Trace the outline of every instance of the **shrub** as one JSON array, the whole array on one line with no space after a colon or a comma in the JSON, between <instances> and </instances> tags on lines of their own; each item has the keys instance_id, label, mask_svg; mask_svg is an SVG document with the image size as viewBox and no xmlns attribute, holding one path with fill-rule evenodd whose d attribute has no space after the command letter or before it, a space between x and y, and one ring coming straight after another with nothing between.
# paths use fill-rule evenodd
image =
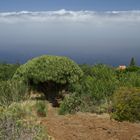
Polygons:
<instances>
[{"instance_id":1,"label":"shrub","mask_svg":"<svg viewBox=\"0 0 140 140\"><path fill-rule=\"evenodd\" d=\"M96 65L92 67L92 76L96 78L97 79L101 79L108 80L116 78L115 77L115 70L113 69L114 68L107 65L101 64L96 64Z\"/></svg>"},{"instance_id":2,"label":"shrub","mask_svg":"<svg viewBox=\"0 0 140 140\"><path fill-rule=\"evenodd\" d=\"M81 109L82 103L82 99L79 95L79 94L74 93L68 97L66 97L60 106L59 113L59 114L63 115L71 113L69 114L71 114L75 113L79 111L81 111L82 107Z\"/></svg>"},{"instance_id":3,"label":"shrub","mask_svg":"<svg viewBox=\"0 0 140 140\"><path fill-rule=\"evenodd\" d=\"M126 72L136 72L140 70L140 67L133 65L135 66L130 66L126 68Z\"/></svg>"},{"instance_id":4,"label":"shrub","mask_svg":"<svg viewBox=\"0 0 140 140\"><path fill-rule=\"evenodd\" d=\"M83 71L85 76L92 76L92 68L93 66L85 64L81 64L83 65L79 65L80 67Z\"/></svg>"},{"instance_id":5,"label":"shrub","mask_svg":"<svg viewBox=\"0 0 140 140\"><path fill-rule=\"evenodd\" d=\"M60 112L61 114L74 113L78 111L86 112L103 113L108 112L108 108L110 103L110 99L114 92L118 87L118 82L115 71L114 69L108 66L100 64L94 66L91 68L90 66L90 74L88 70L87 71L88 67L84 65L84 69L86 69L86 73L82 78L79 83L75 84L72 85L70 89L71 93L69 97L65 99L64 100L60 106Z\"/></svg>"},{"instance_id":6,"label":"shrub","mask_svg":"<svg viewBox=\"0 0 140 140\"><path fill-rule=\"evenodd\" d=\"M12 103L11 105L5 108L5 112L6 114L10 114L14 117L15 115L15 118L19 119L23 118L22 119L26 116L27 116L27 114L26 109L20 104L22 103Z\"/></svg>"},{"instance_id":7,"label":"shrub","mask_svg":"<svg viewBox=\"0 0 140 140\"><path fill-rule=\"evenodd\" d=\"M118 87L119 80L118 82L115 71L113 68L106 65L100 64L98 64L92 67L92 75L90 76L86 76L85 83L85 84L88 88L89 89L88 92L90 92L93 98L94 98L98 101L110 98L114 92ZM85 93L87 90L86 88Z\"/></svg>"},{"instance_id":8,"label":"shrub","mask_svg":"<svg viewBox=\"0 0 140 140\"><path fill-rule=\"evenodd\" d=\"M124 86L129 87L127 86L132 87L140 87L140 74L137 72L129 72L125 73L122 73L119 79L119 84L120 86Z\"/></svg>"},{"instance_id":9,"label":"shrub","mask_svg":"<svg viewBox=\"0 0 140 140\"><path fill-rule=\"evenodd\" d=\"M46 97L53 105L53 106L57 106L57 102L56 99L59 93L59 91L66 90L68 90L68 85L75 83L82 77L83 73L79 66L74 62L68 58L67 57L53 56L49 56L45 55L45 56L38 57L33 59L29 61L18 69L17 70L13 78L16 79L21 79L24 81L28 82L32 89L33 86L34 88L35 89L40 90L44 93Z\"/></svg>"},{"instance_id":10,"label":"shrub","mask_svg":"<svg viewBox=\"0 0 140 140\"><path fill-rule=\"evenodd\" d=\"M46 117L47 110L46 107L46 103L43 101L37 101L35 105L35 108L38 116L42 117Z\"/></svg>"},{"instance_id":11,"label":"shrub","mask_svg":"<svg viewBox=\"0 0 140 140\"><path fill-rule=\"evenodd\" d=\"M51 81L62 84L73 83L78 81L79 79L83 74L82 70L79 67L76 63L66 57L54 56L49 56L45 55L45 56L38 57L28 61L27 63L23 65L18 69L17 70L14 76L14 78L23 78L23 79L28 81L29 82L37 83L42 82Z\"/></svg>"},{"instance_id":12,"label":"shrub","mask_svg":"<svg viewBox=\"0 0 140 140\"><path fill-rule=\"evenodd\" d=\"M100 100L107 98L109 98L114 92L118 87L119 83L119 81L117 79L116 73L114 69L111 67L110 67L102 64L98 64L92 67L92 73L91 71L91 67L90 70L90 74L88 75L84 75L84 77L80 82L81 87L78 90L82 88L81 90L87 94L93 95L92 96L93 98L99 101ZM78 92L77 89L78 88L74 85L75 87L73 91L72 92L76 91Z\"/></svg>"},{"instance_id":13,"label":"shrub","mask_svg":"<svg viewBox=\"0 0 140 140\"><path fill-rule=\"evenodd\" d=\"M3 140L40 140L47 140L48 138L46 131L46 128L38 123L37 122L35 117L31 117L32 113L33 112L28 108L32 107L30 108L34 109L35 102L25 102L21 103L13 103L9 106L4 108L5 107L0 107L0 139ZM30 112L28 111L30 110Z\"/></svg>"},{"instance_id":14,"label":"shrub","mask_svg":"<svg viewBox=\"0 0 140 140\"><path fill-rule=\"evenodd\" d=\"M4 81L12 79L13 76L15 72L19 66L18 64L12 64L0 63L0 80L3 81Z\"/></svg>"},{"instance_id":15,"label":"shrub","mask_svg":"<svg viewBox=\"0 0 140 140\"><path fill-rule=\"evenodd\" d=\"M79 111L83 112L102 113L107 112L107 102L105 94L105 89L106 87L104 83L97 82L96 79L92 78L91 76L87 76L82 79L79 84L76 84L72 86L71 91L72 93L66 98L64 100L60 106L60 108L59 113L62 114L75 113Z\"/></svg>"},{"instance_id":16,"label":"shrub","mask_svg":"<svg viewBox=\"0 0 140 140\"><path fill-rule=\"evenodd\" d=\"M20 118L16 118L15 115L13 117L11 113L10 115L8 114L1 114L0 117L0 139L5 140L34 140L32 139L39 140L46 140L48 139L46 133L45 129L44 127L40 125L35 123L36 122L28 122L21 120L18 119Z\"/></svg>"},{"instance_id":17,"label":"shrub","mask_svg":"<svg viewBox=\"0 0 140 140\"><path fill-rule=\"evenodd\" d=\"M13 80L10 80L6 81L1 81L0 84L0 105L3 106L8 106L12 103L15 102L19 102L26 99L27 98L27 94L28 90L27 85L21 81Z\"/></svg>"},{"instance_id":18,"label":"shrub","mask_svg":"<svg viewBox=\"0 0 140 140\"><path fill-rule=\"evenodd\" d=\"M95 80L94 84L95 83L93 86L94 88L93 92L95 92L98 97L98 101L100 97L100 99L109 98L111 95L112 97L113 92L117 89L118 85L118 82L115 71L113 68L106 65L100 64L98 64L94 66L92 70L92 76Z\"/></svg>"},{"instance_id":19,"label":"shrub","mask_svg":"<svg viewBox=\"0 0 140 140\"><path fill-rule=\"evenodd\" d=\"M115 92L114 96L113 97L113 109L114 111L112 115L113 118L118 120L121 121L127 120L128 121L140 121L140 89L138 88L129 88L125 87L127 88L121 88Z\"/></svg>"}]
</instances>

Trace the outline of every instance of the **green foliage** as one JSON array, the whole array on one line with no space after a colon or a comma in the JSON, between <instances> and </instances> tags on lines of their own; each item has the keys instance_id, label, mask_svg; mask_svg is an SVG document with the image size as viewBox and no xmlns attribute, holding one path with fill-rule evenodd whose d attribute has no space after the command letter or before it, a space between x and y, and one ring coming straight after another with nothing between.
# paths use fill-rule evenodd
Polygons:
<instances>
[{"instance_id":1,"label":"green foliage","mask_svg":"<svg viewBox=\"0 0 140 140\"><path fill-rule=\"evenodd\" d=\"M46 132L46 128L38 123L36 116L33 116L33 113L36 106L36 101L24 101L26 102L15 103L15 102L13 103L7 107L0 107L0 139L5 140L25 140L47 140L49 139Z\"/></svg>"},{"instance_id":2,"label":"green foliage","mask_svg":"<svg viewBox=\"0 0 140 140\"><path fill-rule=\"evenodd\" d=\"M136 66L136 63L134 57L132 57L130 63L129 67L130 66Z\"/></svg>"},{"instance_id":3,"label":"green foliage","mask_svg":"<svg viewBox=\"0 0 140 140\"><path fill-rule=\"evenodd\" d=\"M14 117L15 115L15 118L19 119L23 119L27 114L26 109L19 103L13 103L7 107L5 107L5 112L3 113L10 115L12 115Z\"/></svg>"},{"instance_id":4,"label":"green foliage","mask_svg":"<svg viewBox=\"0 0 140 140\"><path fill-rule=\"evenodd\" d=\"M83 71L85 76L92 76L92 66L91 65L83 64L84 65L79 65L80 67Z\"/></svg>"},{"instance_id":5,"label":"green foliage","mask_svg":"<svg viewBox=\"0 0 140 140\"><path fill-rule=\"evenodd\" d=\"M46 103L43 101L37 101L35 106L36 112L37 110L37 115L41 117L46 117L47 111Z\"/></svg>"},{"instance_id":6,"label":"green foliage","mask_svg":"<svg viewBox=\"0 0 140 140\"><path fill-rule=\"evenodd\" d=\"M113 118L120 121L125 121L123 120L130 121L140 121L140 89L138 88L120 88L120 89L116 91L113 97L113 107L114 111L112 115Z\"/></svg>"},{"instance_id":7,"label":"green foliage","mask_svg":"<svg viewBox=\"0 0 140 140\"><path fill-rule=\"evenodd\" d=\"M128 87L140 87L140 73L138 72L124 72L126 73L121 73L123 74L119 75L119 84L121 88L123 86Z\"/></svg>"},{"instance_id":8,"label":"green foliage","mask_svg":"<svg viewBox=\"0 0 140 140\"><path fill-rule=\"evenodd\" d=\"M45 56L38 57L28 61L27 63L23 65L19 68L17 70L14 76L14 78L22 79L29 82L37 83L42 82L51 81L62 84L70 84L78 81L79 79L83 74L82 70L79 67L76 63L66 57L54 56L49 56L45 55Z\"/></svg>"},{"instance_id":9,"label":"green foliage","mask_svg":"<svg viewBox=\"0 0 140 140\"><path fill-rule=\"evenodd\" d=\"M83 103L82 98L78 95L80 94L73 93L72 95L64 99L64 100L60 106L59 113L59 114L63 115L71 113L69 114L71 114L75 113L79 111L81 111L82 108L80 107L84 104L81 103Z\"/></svg>"},{"instance_id":10,"label":"green foliage","mask_svg":"<svg viewBox=\"0 0 140 140\"><path fill-rule=\"evenodd\" d=\"M116 78L115 77L115 75L114 68L103 64L95 64L97 65L93 66L92 71L92 76L96 78L97 79L101 79L108 80Z\"/></svg>"},{"instance_id":11,"label":"green foliage","mask_svg":"<svg viewBox=\"0 0 140 140\"><path fill-rule=\"evenodd\" d=\"M115 70L105 65L97 65L93 67L92 68L92 72L90 72L90 75L87 75L87 74L81 79L79 83L75 84L71 87L71 90L72 94L70 94L70 96L63 101L60 107L60 112L61 114L74 113L78 111L89 112L99 113L103 113L108 111L108 103L110 100L110 98L114 92L118 87L118 80L116 79L116 75Z\"/></svg>"},{"instance_id":12,"label":"green foliage","mask_svg":"<svg viewBox=\"0 0 140 140\"><path fill-rule=\"evenodd\" d=\"M135 72L140 71L140 67L136 66L131 66L127 67L125 71L128 72Z\"/></svg>"},{"instance_id":13,"label":"green foliage","mask_svg":"<svg viewBox=\"0 0 140 140\"><path fill-rule=\"evenodd\" d=\"M18 102L26 99L27 97L28 89L26 84L21 81L14 80L10 80L8 81L1 81L0 84L0 105L3 106L8 106L12 103L14 102Z\"/></svg>"},{"instance_id":14,"label":"green foliage","mask_svg":"<svg viewBox=\"0 0 140 140\"><path fill-rule=\"evenodd\" d=\"M31 121L32 122L27 122L23 120L20 120L19 118L12 114L10 114L6 112L0 114L0 139L3 140L26 140L24 139L29 140L47 140L48 138L44 127Z\"/></svg>"},{"instance_id":15,"label":"green foliage","mask_svg":"<svg viewBox=\"0 0 140 140\"><path fill-rule=\"evenodd\" d=\"M91 89L91 91L94 97L98 100L107 98L111 96L116 88L118 87L118 79L117 81L115 70L111 67L105 65L99 64L97 65L95 65L92 69L92 77L87 77L87 83Z\"/></svg>"},{"instance_id":16,"label":"green foliage","mask_svg":"<svg viewBox=\"0 0 140 140\"><path fill-rule=\"evenodd\" d=\"M15 72L19 66L18 64L11 64L1 63L0 66L0 80L4 81L12 79L13 76Z\"/></svg>"}]
</instances>

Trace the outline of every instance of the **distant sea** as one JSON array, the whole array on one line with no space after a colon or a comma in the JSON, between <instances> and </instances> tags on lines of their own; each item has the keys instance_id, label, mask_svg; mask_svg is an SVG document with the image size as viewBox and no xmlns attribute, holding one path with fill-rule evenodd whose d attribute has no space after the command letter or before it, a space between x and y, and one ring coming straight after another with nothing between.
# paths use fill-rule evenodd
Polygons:
<instances>
[{"instance_id":1,"label":"distant sea","mask_svg":"<svg viewBox=\"0 0 140 140\"><path fill-rule=\"evenodd\" d=\"M80 52L57 52L52 52L44 51L36 52L31 51L27 52L9 51L0 51L0 62L13 63L21 63L21 64L25 63L29 60L35 57L37 57L43 55L50 55L65 56L70 58L79 64L89 64L93 65L99 63L103 63L109 65L115 66L122 65L129 65L129 64L131 57L135 57L137 64L140 65L140 54L139 56L129 55L118 55L118 57L115 53L109 54L98 54L90 52L88 53L90 54L78 51Z\"/></svg>"}]
</instances>

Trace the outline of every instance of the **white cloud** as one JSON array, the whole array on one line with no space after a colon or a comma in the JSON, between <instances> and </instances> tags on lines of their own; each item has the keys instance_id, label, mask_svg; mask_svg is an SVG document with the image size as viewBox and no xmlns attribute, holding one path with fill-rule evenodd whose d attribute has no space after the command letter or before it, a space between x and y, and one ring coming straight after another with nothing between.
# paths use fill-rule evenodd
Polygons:
<instances>
[{"instance_id":1,"label":"white cloud","mask_svg":"<svg viewBox=\"0 0 140 140\"><path fill-rule=\"evenodd\" d=\"M34 12L26 11L14 12L10 12L0 13L0 23L12 23L31 22L35 22L33 23L40 22L74 22L89 23L102 24L112 22L131 22L131 23L135 22L140 22L140 11L108 11L104 12L88 11L69 11L62 9L63 10L55 11L50 11Z\"/></svg>"}]
</instances>

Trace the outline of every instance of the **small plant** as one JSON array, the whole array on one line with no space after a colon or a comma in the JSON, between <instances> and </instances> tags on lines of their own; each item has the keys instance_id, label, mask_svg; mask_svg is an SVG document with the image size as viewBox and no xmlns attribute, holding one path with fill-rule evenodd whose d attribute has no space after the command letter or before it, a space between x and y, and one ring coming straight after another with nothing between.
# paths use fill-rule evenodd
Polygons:
<instances>
[{"instance_id":1,"label":"small plant","mask_svg":"<svg viewBox=\"0 0 140 140\"><path fill-rule=\"evenodd\" d=\"M42 117L46 117L47 110L46 107L46 103L43 101L37 101L35 105L35 108L38 116Z\"/></svg>"},{"instance_id":2,"label":"small plant","mask_svg":"<svg viewBox=\"0 0 140 140\"><path fill-rule=\"evenodd\" d=\"M113 100L113 110L114 110L112 114L112 117L117 120L122 121L126 120L127 121L132 121L132 122L136 121L140 121L140 89L138 88L129 88L125 87L127 88L121 88L114 93Z\"/></svg>"},{"instance_id":3,"label":"small plant","mask_svg":"<svg viewBox=\"0 0 140 140\"><path fill-rule=\"evenodd\" d=\"M4 108L2 106L0 109L0 140L35 140L48 140L48 137L46 132L46 128L37 123L35 118L29 118L27 110L27 106L20 103L14 103L9 106ZM33 105L32 107L34 107Z\"/></svg>"},{"instance_id":4,"label":"small plant","mask_svg":"<svg viewBox=\"0 0 140 140\"><path fill-rule=\"evenodd\" d=\"M63 115L71 113L69 114L71 114L75 113L79 111L81 111L82 101L81 97L76 93L74 93L68 97L66 97L60 106L59 113L59 114Z\"/></svg>"},{"instance_id":5,"label":"small plant","mask_svg":"<svg viewBox=\"0 0 140 140\"><path fill-rule=\"evenodd\" d=\"M36 122L29 122L21 120L14 115L14 116L11 114L7 114L8 113L4 114L1 114L0 117L0 139L3 140L26 140L24 139L29 140L47 140L48 138L47 134L46 133L46 128L44 128L44 127L40 125L35 123Z\"/></svg>"},{"instance_id":6,"label":"small plant","mask_svg":"<svg viewBox=\"0 0 140 140\"><path fill-rule=\"evenodd\" d=\"M21 104L15 103L11 104L6 110L7 113L12 114L12 116L16 116L16 118L20 118L20 119L25 117L26 116L26 112L25 108L23 108Z\"/></svg>"}]
</instances>

